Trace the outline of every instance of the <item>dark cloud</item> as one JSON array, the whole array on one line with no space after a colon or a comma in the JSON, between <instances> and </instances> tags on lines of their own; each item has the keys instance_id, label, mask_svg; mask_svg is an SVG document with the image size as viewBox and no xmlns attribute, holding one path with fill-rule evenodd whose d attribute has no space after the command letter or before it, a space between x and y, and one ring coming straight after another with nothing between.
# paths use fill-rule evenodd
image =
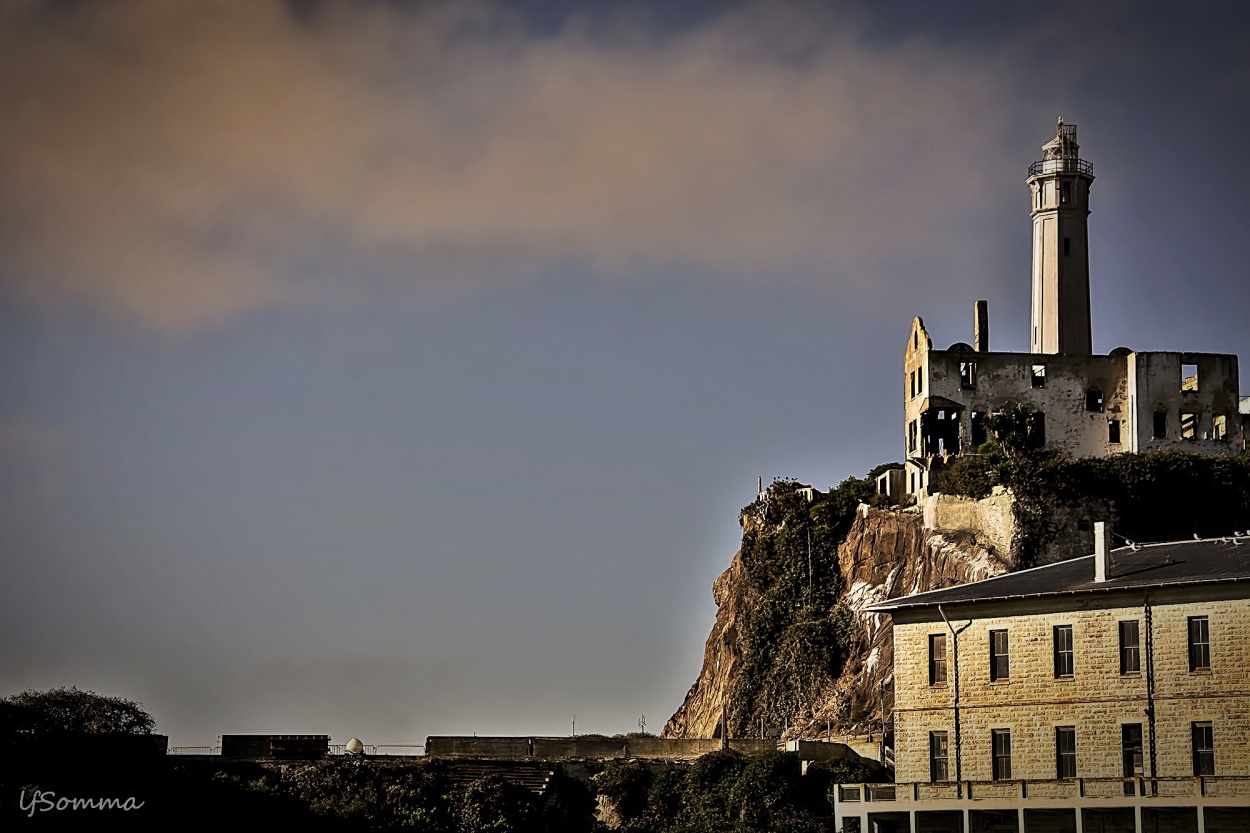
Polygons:
<instances>
[{"instance_id":1,"label":"dark cloud","mask_svg":"<svg viewBox=\"0 0 1250 833\"><path fill-rule=\"evenodd\" d=\"M493 4L412 7L356 3L318 5L298 13L282 3L136 2L91 4L29 3L0 17L0 101L10 119L0 138L0 222L5 280L36 298L83 303L169 332L200 328L260 308L377 292L377 273L401 274L424 294L488 285L572 261L604 275L624 276L671 264L748 281L815 280L881 285L883 260L946 250L963 215L1001 185L985 173L1014 163L997 147L1009 85L982 55L974 66L958 52L925 41L865 46L855 16L749 5L664 38L627 19L571 21L553 33L537 34Z\"/></svg>"}]
</instances>

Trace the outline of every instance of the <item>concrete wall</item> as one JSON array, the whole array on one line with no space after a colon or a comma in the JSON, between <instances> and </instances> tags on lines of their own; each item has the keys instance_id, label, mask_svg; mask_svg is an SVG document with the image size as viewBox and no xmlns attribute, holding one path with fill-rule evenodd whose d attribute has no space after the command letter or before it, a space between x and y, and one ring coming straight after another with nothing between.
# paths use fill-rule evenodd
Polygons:
<instances>
[{"instance_id":1,"label":"concrete wall","mask_svg":"<svg viewBox=\"0 0 1250 833\"><path fill-rule=\"evenodd\" d=\"M722 742L718 739L684 739L651 737L641 738L629 738L628 745L629 754L634 757L653 758L686 758L695 757L720 750Z\"/></svg>"},{"instance_id":2,"label":"concrete wall","mask_svg":"<svg viewBox=\"0 0 1250 833\"><path fill-rule=\"evenodd\" d=\"M928 495L928 473L919 461L938 452L926 446L922 428L924 411L950 410L957 413L958 441L942 448L948 455L973 453L972 413L989 414L1015 403L1045 414L1046 444L1078 457L1171 448L1205 454L1229 455L1238 453L1246 443L1239 405L1237 356L1225 354L1165 352L1122 353L1114 355L1063 355L979 352L954 344L950 350L935 350L921 319L915 318L908 339L904 367L906 490L923 498ZM975 385L969 389L963 386L961 364L975 362ZM1163 438L1154 437L1154 412L1165 412L1168 424ZM1184 365L1196 365L1196 384L1182 391ZM1193 438L1182 437L1181 414L1194 414ZM1088 409L1087 393L1095 388L1102 393L1102 409ZM1214 440L1214 419L1224 417L1226 438ZM1035 387L1032 374L1035 366L1045 367L1044 384ZM1113 420L1120 423L1120 442L1112 442L1109 424Z\"/></svg>"},{"instance_id":3,"label":"concrete wall","mask_svg":"<svg viewBox=\"0 0 1250 833\"><path fill-rule=\"evenodd\" d=\"M580 736L575 738L571 737L563 737L533 738L533 755L538 758L549 759L576 758L612 758L625 757L628 753L628 741L624 738L613 738L597 736Z\"/></svg>"},{"instance_id":4,"label":"concrete wall","mask_svg":"<svg viewBox=\"0 0 1250 833\"><path fill-rule=\"evenodd\" d=\"M939 494L929 496L925 501L923 507L925 527L934 531L951 530L964 530L973 532L981 542L992 546L1004 558L1009 557L1015 525L1012 514L1012 495L1005 493L978 500L959 496Z\"/></svg>"},{"instance_id":5,"label":"concrete wall","mask_svg":"<svg viewBox=\"0 0 1250 833\"><path fill-rule=\"evenodd\" d=\"M525 737L429 736L426 741L426 755L433 757L483 757L506 758L523 758L531 756L531 738Z\"/></svg>"},{"instance_id":6,"label":"concrete wall","mask_svg":"<svg viewBox=\"0 0 1250 833\"><path fill-rule=\"evenodd\" d=\"M1146 451L1168 448L1215 455L1234 454L1241 450L1237 357L1232 355L1196 353L1192 354L1154 352L1132 354L1128 360L1132 395L1132 431L1130 451ZM1195 437L1187 440L1181 436L1181 413L1192 413L1197 417ZM1182 390L1182 367L1187 364L1197 366L1196 389ZM1216 415L1224 415L1228 434L1225 440L1212 440L1213 420ZM1158 410L1166 414L1166 437L1154 438L1154 415Z\"/></svg>"},{"instance_id":7,"label":"concrete wall","mask_svg":"<svg viewBox=\"0 0 1250 833\"><path fill-rule=\"evenodd\" d=\"M431 757L459 757L517 759L532 757L547 760L586 758L606 759L628 757L655 758L693 758L722 749L720 739L688 739L649 737L613 737L586 735L574 737L507 737L429 736L426 741L426 754ZM755 754L776 749L776 741L771 739L729 739L729 747L743 754Z\"/></svg>"},{"instance_id":8,"label":"concrete wall","mask_svg":"<svg viewBox=\"0 0 1250 833\"><path fill-rule=\"evenodd\" d=\"M1079 777L1122 777L1121 724L1138 723L1143 726L1146 772L1149 776L1149 720L1147 716L1147 637L1142 593L1061 602L1041 600L947 607L946 612L956 630L972 620L959 637L960 712L963 779L991 780L991 729L1010 729L1013 779L1050 779L1056 776L1055 726L1075 726ZM1216 775L1250 775L1250 591L1228 588L1162 588L1152 592L1157 772L1160 777L1192 776L1191 724L1197 720L1213 723ZM928 635L949 632L936 612L899 612L895 619L895 751L898 781L929 780L929 731L947 731L950 748L949 769L952 780L956 772L952 684L928 685ZM1209 617L1211 670L1189 672L1187 617L1198 615ZM1119 621L1139 622L1141 673L1120 675ZM1075 673L1070 677L1054 677L1053 627L1060 624L1073 627ZM1007 629L1010 649L1010 677L1004 681L989 680L989 630ZM955 652L948 648L948 677L953 681Z\"/></svg>"}]
</instances>

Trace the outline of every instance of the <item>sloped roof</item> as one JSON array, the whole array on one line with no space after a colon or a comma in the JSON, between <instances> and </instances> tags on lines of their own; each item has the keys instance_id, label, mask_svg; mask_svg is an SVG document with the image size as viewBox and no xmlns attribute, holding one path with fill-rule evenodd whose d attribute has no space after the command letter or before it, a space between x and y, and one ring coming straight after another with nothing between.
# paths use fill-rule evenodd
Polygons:
<instances>
[{"instance_id":1,"label":"sloped roof","mask_svg":"<svg viewBox=\"0 0 1250 833\"><path fill-rule=\"evenodd\" d=\"M1102 582L1094 582L1094 556L1090 555L1054 564L1006 574L976 582L884 601L867 608L875 613L948 604L1099 593L1168 586L1250 581L1250 536L1231 537L1140 545L1112 550L1108 578Z\"/></svg>"}]
</instances>

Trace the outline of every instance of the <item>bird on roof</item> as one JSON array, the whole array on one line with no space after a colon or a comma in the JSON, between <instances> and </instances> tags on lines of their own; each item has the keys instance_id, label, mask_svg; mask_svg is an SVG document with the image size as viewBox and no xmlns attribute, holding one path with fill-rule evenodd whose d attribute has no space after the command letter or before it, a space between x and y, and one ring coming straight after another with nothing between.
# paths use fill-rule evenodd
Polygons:
<instances>
[{"instance_id":1,"label":"bird on roof","mask_svg":"<svg viewBox=\"0 0 1250 833\"><path fill-rule=\"evenodd\" d=\"M1193 536L1194 540L1202 540L1198 534L1194 532Z\"/></svg>"}]
</instances>

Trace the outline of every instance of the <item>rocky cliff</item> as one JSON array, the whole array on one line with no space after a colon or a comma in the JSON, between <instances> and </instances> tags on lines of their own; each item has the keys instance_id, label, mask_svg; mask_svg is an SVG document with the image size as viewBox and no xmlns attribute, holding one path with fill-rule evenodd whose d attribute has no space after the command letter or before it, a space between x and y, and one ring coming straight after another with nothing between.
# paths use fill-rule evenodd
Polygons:
<instances>
[{"instance_id":1,"label":"rocky cliff","mask_svg":"<svg viewBox=\"0 0 1250 833\"><path fill-rule=\"evenodd\" d=\"M729 724L732 736L764 719L766 732L792 738L876 732L892 706L892 640L885 616L866 613L864 609L875 602L949 585L982 579L1006 571L1007 563L990 537L978 530L937 530L926 528L921 513L875 508L860 504L836 552L837 592L824 612L831 621L843 620L846 636L840 643L840 655L816 678L805 681L804 696L784 715L753 713ZM755 659L750 652L777 648L744 639L745 625L755 607L761 603L759 588L749 580L744 554L747 541L765 529L751 530L752 517L744 513L744 546L713 586L718 616L706 643L703 667L681 706L665 726L665 737L719 737L724 714L737 712L729 701L741 687L740 675Z\"/></svg>"}]
</instances>

